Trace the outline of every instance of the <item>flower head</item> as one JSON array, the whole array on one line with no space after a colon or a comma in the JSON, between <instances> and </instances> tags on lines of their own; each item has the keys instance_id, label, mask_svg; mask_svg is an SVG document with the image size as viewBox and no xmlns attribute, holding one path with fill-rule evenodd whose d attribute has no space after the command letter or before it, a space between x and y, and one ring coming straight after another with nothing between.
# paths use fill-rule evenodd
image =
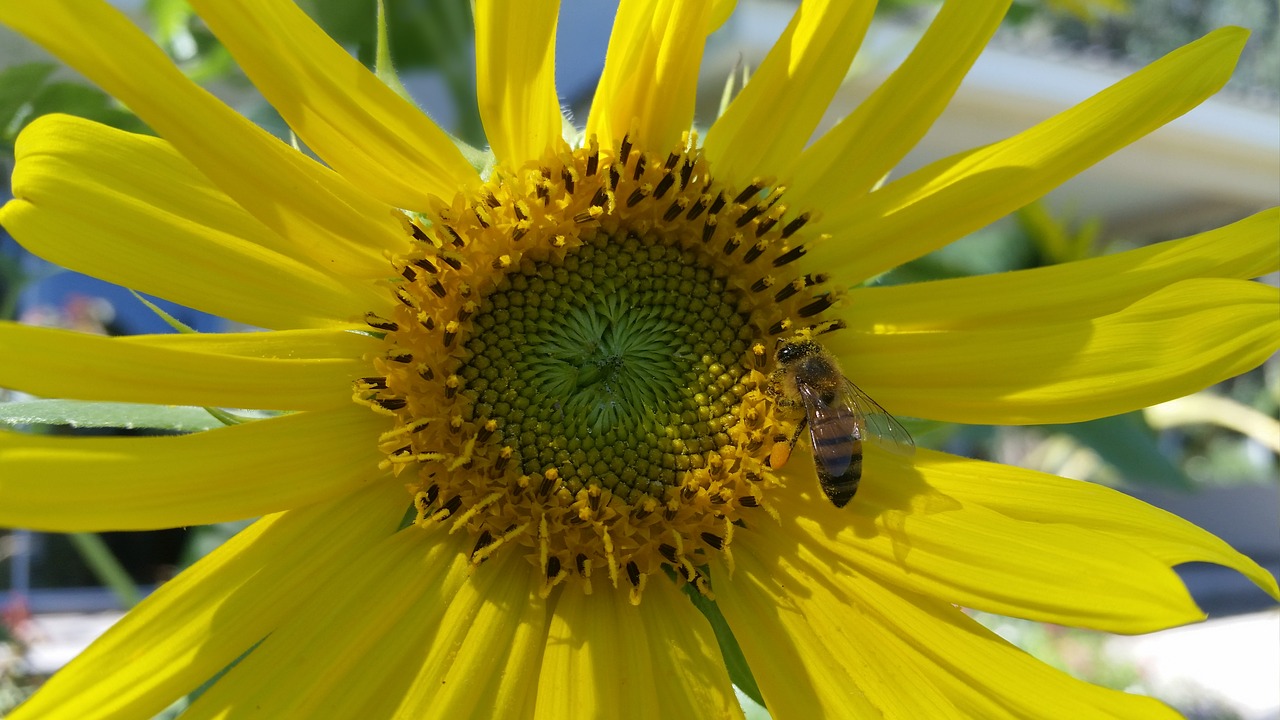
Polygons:
<instances>
[{"instance_id":1,"label":"flower head","mask_svg":"<svg viewBox=\"0 0 1280 720\"><path fill-rule=\"evenodd\" d=\"M1203 100L1225 82L1244 36L1226 29L1181 49L1077 107L1009 139L879 184L939 113L1008 5L948 3L906 63L845 121L807 145L870 19L867 6L806 1L751 81L701 139L690 129L702 43L726 8L706 2L623 2L584 133L567 140L552 75L555 4L477 3L479 102L495 163L480 176L443 132L329 40L289 1L192 3L320 163L267 135L189 82L119 14L98 2L0 3L0 20L37 40L133 108L163 139L134 136L63 115L39 119L20 136L14 194L0 220L26 247L62 264L271 331L110 339L4 324L0 384L50 396L282 410L286 415L180 438L77 439L0 435L4 523L55 530L151 528L265 516L148 599L14 715L147 716L229 668L188 710L192 717L255 712L272 717L568 716L709 717L739 715L718 639L688 597L717 601L775 716L1148 715L1170 711L1156 702L1079 683L1021 654L969 619L956 606L1110 631L1141 632L1202 618L1170 566L1197 559L1235 567L1276 596L1275 579L1217 539L1178 519L1101 487L926 451L889 453L870 440L902 430L840 371L898 414L960 422L1065 422L1113 414L1198 389L1257 365L1277 348L1277 292L1247 279L1276 269L1274 209L1216 231L1130 253L1007 275L886 288L859 283L996 219ZM813 447L791 451L807 423ZM815 357L801 375L790 360Z\"/></svg>"}]
</instances>

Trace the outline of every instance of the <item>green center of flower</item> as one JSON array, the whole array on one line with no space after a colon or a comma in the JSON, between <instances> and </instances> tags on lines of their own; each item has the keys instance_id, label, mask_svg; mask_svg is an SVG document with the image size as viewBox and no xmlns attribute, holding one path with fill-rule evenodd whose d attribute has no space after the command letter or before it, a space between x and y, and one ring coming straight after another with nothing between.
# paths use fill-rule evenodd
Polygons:
<instances>
[{"instance_id":1,"label":"green center of flower","mask_svg":"<svg viewBox=\"0 0 1280 720\"><path fill-rule=\"evenodd\" d=\"M787 212L780 189L759 180L739 189L716 182L691 137L680 146L665 155L641 152L626 139L610 154L594 144L511 168L499 168L481 189L441 203L420 219L404 217L405 230L416 240L412 252L392 260L398 277L387 286L397 303L390 317L369 312L364 320L386 338L383 352L370 360L378 373L356 382L354 399L394 421L379 443L394 474L411 473L417 527L466 531L476 538L470 561L477 566L498 552L521 552L536 568L544 595L563 582L590 592L600 573L637 603L650 575L672 573L709 594L702 568L715 552L731 567L733 530L773 513L766 496L782 480L769 465L771 449L791 439L802 415L773 389L776 365L769 359L778 338L833 328L821 315L837 301L822 275L797 273L792 264L806 253L800 231L809 216Z\"/></svg>"},{"instance_id":2,"label":"green center of flower","mask_svg":"<svg viewBox=\"0 0 1280 720\"><path fill-rule=\"evenodd\" d=\"M634 234L620 241L601 233L564 259L535 263L505 276L482 302L473 323L477 331L464 346L471 357L458 370L472 404L469 420L494 420L499 437L516 448L521 472L533 475L554 469L571 493L595 485L632 505L646 497L661 501L706 454L731 443L724 429L734 423L733 413L747 390L741 381L750 371L744 363L755 335L722 280L700 263L695 252Z\"/></svg>"}]
</instances>

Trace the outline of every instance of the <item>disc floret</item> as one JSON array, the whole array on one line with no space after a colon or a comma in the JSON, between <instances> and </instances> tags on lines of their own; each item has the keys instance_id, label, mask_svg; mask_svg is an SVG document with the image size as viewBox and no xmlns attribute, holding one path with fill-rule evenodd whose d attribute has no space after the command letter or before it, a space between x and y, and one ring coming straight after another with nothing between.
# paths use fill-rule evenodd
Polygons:
<instances>
[{"instance_id":1,"label":"disc floret","mask_svg":"<svg viewBox=\"0 0 1280 720\"><path fill-rule=\"evenodd\" d=\"M775 400L766 390L774 337L814 324L835 299L816 275L788 277L788 266L805 253L798 234L808 215L788 213L780 189L760 180L737 190L716 182L690 137L684 144L664 156L641 153L625 139L613 154L602 154L595 143L496 174L476 193L461 194L422 217L404 217L405 230L416 240L411 253L391 259L398 275L387 287L400 303L393 317L367 316L365 321L384 337L384 350L372 360L378 374L357 382L355 399L396 420L381 440L386 464L398 474L411 470L417 526L470 532L476 539L471 561L477 566L497 552L521 552L536 566L544 593L567 581L590 593L597 578L628 589L637 603L649 576L665 569L709 593L701 567L716 552L731 566L733 528L759 521L769 490L782 481L765 463L771 446L794 422L775 412Z\"/></svg>"}]
</instances>

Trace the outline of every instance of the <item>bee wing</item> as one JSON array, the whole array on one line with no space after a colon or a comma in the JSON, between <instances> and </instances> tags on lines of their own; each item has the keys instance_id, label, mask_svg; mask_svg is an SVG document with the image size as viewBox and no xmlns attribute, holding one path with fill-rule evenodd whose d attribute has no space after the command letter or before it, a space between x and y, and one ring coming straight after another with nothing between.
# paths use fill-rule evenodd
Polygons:
<instances>
[{"instance_id":1,"label":"bee wing","mask_svg":"<svg viewBox=\"0 0 1280 720\"><path fill-rule=\"evenodd\" d=\"M842 397L839 392L830 403L823 401L818 390L806 384L798 384L798 389L807 413L809 433L815 459L826 473L834 477L842 477L849 468L858 445L866 433L863 418L850 403L851 397Z\"/></svg>"},{"instance_id":2,"label":"bee wing","mask_svg":"<svg viewBox=\"0 0 1280 720\"><path fill-rule=\"evenodd\" d=\"M915 444L906 428L895 418L853 383L846 378L844 382L844 391L856 407L870 433L862 432L859 437L865 439L870 438L877 446L900 455L912 455L915 450Z\"/></svg>"}]
</instances>

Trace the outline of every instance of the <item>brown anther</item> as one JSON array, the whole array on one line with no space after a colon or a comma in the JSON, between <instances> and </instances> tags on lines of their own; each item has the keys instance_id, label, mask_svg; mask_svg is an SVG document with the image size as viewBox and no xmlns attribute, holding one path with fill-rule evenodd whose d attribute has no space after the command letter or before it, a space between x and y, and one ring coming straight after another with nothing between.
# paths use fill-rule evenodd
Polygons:
<instances>
[{"instance_id":1,"label":"brown anther","mask_svg":"<svg viewBox=\"0 0 1280 720\"><path fill-rule=\"evenodd\" d=\"M723 547L723 538L712 533L708 532L702 532L701 537L704 542L711 547L717 550L721 550Z\"/></svg>"},{"instance_id":2,"label":"brown anther","mask_svg":"<svg viewBox=\"0 0 1280 720\"><path fill-rule=\"evenodd\" d=\"M783 229L781 233L781 238L786 239L790 237L804 226L808 221L810 217L808 213L803 213L788 223Z\"/></svg>"},{"instance_id":3,"label":"brown anther","mask_svg":"<svg viewBox=\"0 0 1280 720\"><path fill-rule=\"evenodd\" d=\"M450 517L460 509L463 503L462 497L458 495L455 495L445 502L442 509L448 513L442 519Z\"/></svg>"},{"instance_id":4,"label":"brown anther","mask_svg":"<svg viewBox=\"0 0 1280 720\"><path fill-rule=\"evenodd\" d=\"M742 204L747 200L757 195L765 186L761 183L757 181L745 187L733 201L737 204Z\"/></svg>"},{"instance_id":5,"label":"brown anther","mask_svg":"<svg viewBox=\"0 0 1280 720\"><path fill-rule=\"evenodd\" d=\"M394 291L394 295L399 302L411 309L417 311L420 309L416 298L410 293L403 288L396 288Z\"/></svg>"},{"instance_id":6,"label":"brown anther","mask_svg":"<svg viewBox=\"0 0 1280 720\"><path fill-rule=\"evenodd\" d=\"M493 543L494 539L488 529L482 531L478 537L471 553L473 561L477 553L486 548Z\"/></svg>"},{"instance_id":7,"label":"brown anther","mask_svg":"<svg viewBox=\"0 0 1280 720\"><path fill-rule=\"evenodd\" d=\"M702 212L706 210L708 206L706 196L704 195L696 199L686 215L686 220L692 221L698 217Z\"/></svg>"},{"instance_id":8,"label":"brown anther","mask_svg":"<svg viewBox=\"0 0 1280 720\"><path fill-rule=\"evenodd\" d=\"M812 302L800 308L797 312L802 317L810 317L820 313L832 307L835 303L835 299L831 293L826 293L818 297Z\"/></svg>"},{"instance_id":9,"label":"brown anther","mask_svg":"<svg viewBox=\"0 0 1280 720\"><path fill-rule=\"evenodd\" d=\"M776 267L780 267L796 260L804 255L807 251L803 244L791 249L774 259L773 264Z\"/></svg>"},{"instance_id":10,"label":"brown anther","mask_svg":"<svg viewBox=\"0 0 1280 720\"><path fill-rule=\"evenodd\" d=\"M674 185L675 181L675 177L674 173L668 170L659 181L654 191L653 195L655 199L661 199Z\"/></svg>"},{"instance_id":11,"label":"brown anther","mask_svg":"<svg viewBox=\"0 0 1280 720\"><path fill-rule=\"evenodd\" d=\"M796 279L789 283L773 295L776 302L782 302L800 292L804 287L804 282L800 279Z\"/></svg>"},{"instance_id":12,"label":"brown anther","mask_svg":"<svg viewBox=\"0 0 1280 720\"><path fill-rule=\"evenodd\" d=\"M644 187L640 187L635 189L627 199L627 207L633 207L646 197L646 193Z\"/></svg>"},{"instance_id":13,"label":"brown anther","mask_svg":"<svg viewBox=\"0 0 1280 720\"><path fill-rule=\"evenodd\" d=\"M375 398L374 402L385 409L392 411L403 409L408 404L407 399L398 397L391 397L389 398Z\"/></svg>"},{"instance_id":14,"label":"brown anther","mask_svg":"<svg viewBox=\"0 0 1280 720\"><path fill-rule=\"evenodd\" d=\"M395 322L377 315L371 312L367 312L364 317L364 322L371 327L378 330L382 330L388 332L394 332L399 330L399 325Z\"/></svg>"},{"instance_id":15,"label":"brown anther","mask_svg":"<svg viewBox=\"0 0 1280 720\"><path fill-rule=\"evenodd\" d=\"M718 213L725 205L727 201L723 192L719 192L708 209L709 214L714 215Z\"/></svg>"}]
</instances>

